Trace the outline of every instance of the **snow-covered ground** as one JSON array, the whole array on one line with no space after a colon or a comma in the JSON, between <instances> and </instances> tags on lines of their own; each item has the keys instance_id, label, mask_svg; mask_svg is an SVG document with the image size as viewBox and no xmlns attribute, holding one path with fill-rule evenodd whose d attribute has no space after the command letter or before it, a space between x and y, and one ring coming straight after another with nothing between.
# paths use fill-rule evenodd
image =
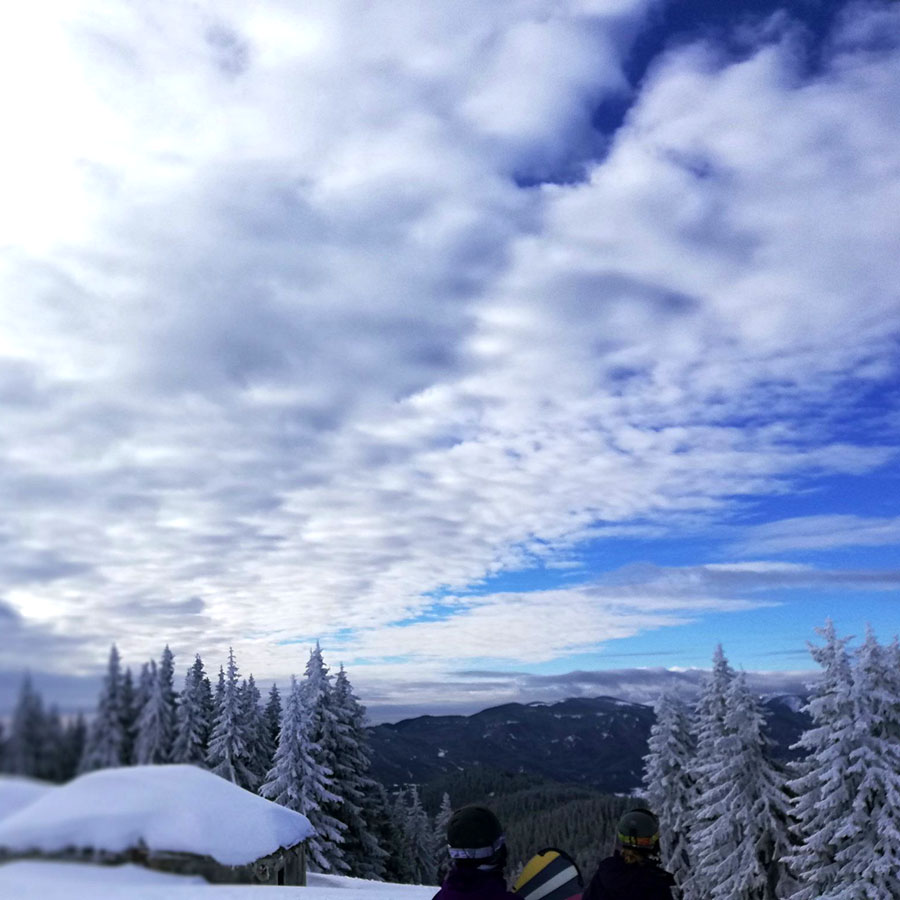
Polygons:
<instances>
[{"instance_id":1,"label":"snow-covered ground","mask_svg":"<svg viewBox=\"0 0 900 900\"><path fill-rule=\"evenodd\" d=\"M41 862L15 862L0 866L0 896L5 900L132 900L268 900L291 898L295 900L431 900L438 888L387 884L336 876L310 875L307 887L236 886L208 885L203 880L152 872L135 866L105 867L77 864Z\"/></svg>"},{"instance_id":2,"label":"snow-covered ground","mask_svg":"<svg viewBox=\"0 0 900 900\"><path fill-rule=\"evenodd\" d=\"M183 851L211 856L226 865L242 865L306 838L313 832L307 818L240 788L204 770L192 766L174 765L107 769L83 775L67 785L55 787L20 779L3 779L0 798L5 797L9 815L0 819L0 847L22 852L35 850L52 853L71 847L118 852L141 843L151 849ZM307 887L208 885L202 878L184 877L151 871L137 866L110 866L42 861L18 861L0 865L0 899L5 900L261 900L292 896L298 900L431 900L437 888L386 884L337 876L309 875Z\"/></svg>"}]
</instances>

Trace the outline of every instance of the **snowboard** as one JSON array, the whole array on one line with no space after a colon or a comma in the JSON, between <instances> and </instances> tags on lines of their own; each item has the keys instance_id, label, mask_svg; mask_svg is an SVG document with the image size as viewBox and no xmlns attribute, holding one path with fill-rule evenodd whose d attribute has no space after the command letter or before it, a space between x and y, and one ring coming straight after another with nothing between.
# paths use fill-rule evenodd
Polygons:
<instances>
[{"instance_id":1,"label":"snowboard","mask_svg":"<svg viewBox=\"0 0 900 900\"><path fill-rule=\"evenodd\" d=\"M547 848L534 855L526 864L513 889L515 894L525 900L579 900L584 886L581 874L573 859L566 853L555 848Z\"/></svg>"}]
</instances>

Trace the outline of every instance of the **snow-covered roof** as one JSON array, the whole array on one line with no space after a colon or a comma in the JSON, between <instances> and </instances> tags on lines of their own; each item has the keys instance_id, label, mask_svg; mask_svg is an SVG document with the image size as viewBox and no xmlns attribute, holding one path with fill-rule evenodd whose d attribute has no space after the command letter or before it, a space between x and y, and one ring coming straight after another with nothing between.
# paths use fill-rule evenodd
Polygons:
<instances>
[{"instance_id":1,"label":"snow-covered roof","mask_svg":"<svg viewBox=\"0 0 900 900\"><path fill-rule=\"evenodd\" d=\"M207 771L186 764L105 769L86 774L40 798L0 822L0 846L17 852L39 851L52 854L72 847L119 853L143 843L149 850L185 852L208 856L225 865L243 865L308 838L315 832L305 816L251 793Z\"/></svg>"},{"instance_id":2,"label":"snow-covered roof","mask_svg":"<svg viewBox=\"0 0 900 900\"><path fill-rule=\"evenodd\" d=\"M0 821L37 800L49 791L53 791L57 788L49 783L28 778L15 776L0 776Z\"/></svg>"}]
</instances>

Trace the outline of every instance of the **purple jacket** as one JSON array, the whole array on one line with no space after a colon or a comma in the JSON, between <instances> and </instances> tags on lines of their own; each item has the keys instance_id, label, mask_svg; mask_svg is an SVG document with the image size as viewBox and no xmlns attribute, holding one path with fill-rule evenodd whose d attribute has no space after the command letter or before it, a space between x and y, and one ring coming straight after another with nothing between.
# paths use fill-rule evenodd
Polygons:
<instances>
[{"instance_id":1,"label":"purple jacket","mask_svg":"<svg viewBox=\"0 0 900 900\"><path fill-rule=\"evenodd\" d=\"M482 871L476 868L453 868L446 877L441 888L432 900L518 900L517 895L507 892L503 875L501 871Z\"/></svg>"}]
</instances>

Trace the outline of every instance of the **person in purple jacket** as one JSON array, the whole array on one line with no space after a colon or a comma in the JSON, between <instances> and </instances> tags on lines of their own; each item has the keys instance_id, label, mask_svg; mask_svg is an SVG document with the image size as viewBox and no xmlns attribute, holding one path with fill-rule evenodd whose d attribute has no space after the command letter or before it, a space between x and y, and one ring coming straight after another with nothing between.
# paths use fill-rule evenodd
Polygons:
<instances>
[{"instance_id":1,"label":"person in purple jacket","mask_svg":"<svg viewBox=\"0 0 900 900\"><path fill-rule=\"evenodd\" d=\"M582 896L582 900L673 900L672 888L675 878L659 866L659 820L650 810L639 808L626 813L619 821L617 827L617 846L613 855L601 861L596 872Z\"/></svg>"},{"instance_id":2,"label":"person in purple jacket","mask_svg":"<svg viewBox=\"0 0 900 900\"><path fill-rule=\"evenodd\" d=\"M504 873L507 857L507 849L502 828L497 818L491 810L482 805L468 805L454 812L447 826L447 837L451 866L442 886L432 900L517 900L516 895L507 891Z\"/></svg>"}]
</instances>

